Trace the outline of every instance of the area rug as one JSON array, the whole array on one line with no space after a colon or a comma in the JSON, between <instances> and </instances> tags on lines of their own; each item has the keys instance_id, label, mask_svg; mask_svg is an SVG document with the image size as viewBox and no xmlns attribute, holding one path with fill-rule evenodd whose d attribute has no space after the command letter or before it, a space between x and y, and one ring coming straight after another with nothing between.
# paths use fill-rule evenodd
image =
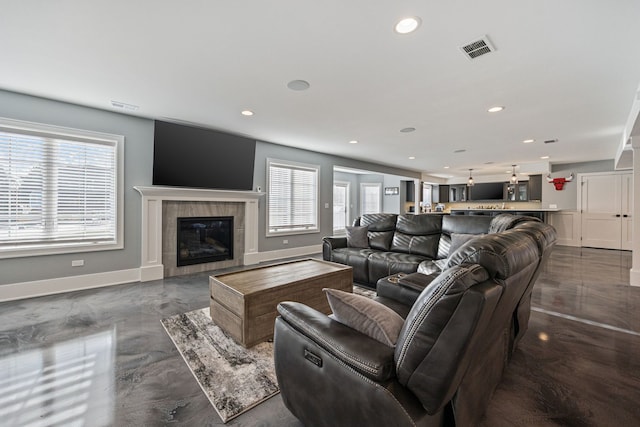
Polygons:
<instances>
[{"instance_id":1,"label":"area rug","mask_svg":"<svg viewBox=\"0 0 640 427\"><path fill-rule=\"evenodd\" d=\"M273 358L273 342L265 342L247 349L237 343L211 321L208 307L181 314L160 320L163 326L207 397L224 423L238 416L273 396L279 393ZM370 297L376 296L374 291L355 286L353 292Z\"/></svg>"},{"instance_id":2,"label":"area rug","mask_svg":"<svg viewBox=\"0 0 640 427\"><path fill-rule=\"evenodd\" d=\"M273 344L269 342L259 344L247 350L237 343L212 322L208 307L167 318L161 321L163 325L205 394L210 401L220 417L225 423L273 396L279 392L273 361Z\"/></svg>"}]
</instances>

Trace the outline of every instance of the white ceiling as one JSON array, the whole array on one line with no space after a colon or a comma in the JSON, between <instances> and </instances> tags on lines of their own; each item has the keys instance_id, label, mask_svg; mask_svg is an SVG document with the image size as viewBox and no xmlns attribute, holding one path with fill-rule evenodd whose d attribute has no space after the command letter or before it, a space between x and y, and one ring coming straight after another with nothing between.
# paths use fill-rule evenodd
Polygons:
<instances>
[{"instance_id":1,"label":"white ceiling","mask_svg":"<svg viewBox=\"0 0 640 427\"><path fill-rule=\"evenodd\" d=\"M302 0L253 1L245 0L31 1L0 0L0 88L111 110L111 100L140 106L133 114L145 117L186 121L263 140L420 171L438 176L467 175L470 167L476 175L503 173L514 164L531 169L547 163L539 158L548 154L551 164L614 158L640 81L640 0L428 1ZM458 48L487 34L497 51L473 60L467 59ZM414 34L398 35L392 29L397 20L410 15L421 17L422 25ZM305 79L312 87L300 93L287 88L288 81ZM490 115L486 109L499 104L507 109ZM256 113L248 118L239 113L246 108ZM413 133L398 132L405 127L417 128ZM530 145L521 142L530 137L536 140ZM557 139L556 144L543 144L544 140Z\"/></svg>"}]
</instances>

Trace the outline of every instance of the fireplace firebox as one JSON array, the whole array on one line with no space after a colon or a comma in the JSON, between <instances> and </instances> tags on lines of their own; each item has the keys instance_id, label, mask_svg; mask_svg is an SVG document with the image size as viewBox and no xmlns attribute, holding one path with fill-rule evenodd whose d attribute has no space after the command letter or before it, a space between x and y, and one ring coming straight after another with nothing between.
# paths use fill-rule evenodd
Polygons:
<instances>
[{"instance_id":1,"label":"fireplace firebox","mask_svg":"<svg viewBox=\"0 0 640 427\"><path fill-rule=\"evenodd\" d=\"M177 266L183 266L211 262L229 260L233 260L233 217L186 217L182 218L177 218Z\"/></svg>"}]
</instances>

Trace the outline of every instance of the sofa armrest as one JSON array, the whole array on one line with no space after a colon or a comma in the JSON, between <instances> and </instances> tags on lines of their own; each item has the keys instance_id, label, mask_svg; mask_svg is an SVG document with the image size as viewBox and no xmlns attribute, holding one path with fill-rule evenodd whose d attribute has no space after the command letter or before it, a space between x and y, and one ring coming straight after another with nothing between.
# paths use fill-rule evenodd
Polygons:
<instances>
[{"instance_id":1,"label":"sofa armrest","mask_svg":"<svg viewBox=\"0 0 640 427\"><path fill-rule=\"evenodd\" d=\"M298 302L281 302L277 307L282 319L288 323L293 328L337 358L366 377L378 382L387 380L395 376L394 359L394 348L385 345L345 325L312 308Z\"/></svg>"},{"instance_id":2,"label":"sofa armrest","mask_svg":"<svg viewBox=\"0 0 640 427\"><path fill-rule=\"evenodd\" d=\"M347 237L329 236L327 237L323 237L323 259L326 261L332 261L331 253L334 249L343 248L347 247Z\"/></svg>"}]
</instances>

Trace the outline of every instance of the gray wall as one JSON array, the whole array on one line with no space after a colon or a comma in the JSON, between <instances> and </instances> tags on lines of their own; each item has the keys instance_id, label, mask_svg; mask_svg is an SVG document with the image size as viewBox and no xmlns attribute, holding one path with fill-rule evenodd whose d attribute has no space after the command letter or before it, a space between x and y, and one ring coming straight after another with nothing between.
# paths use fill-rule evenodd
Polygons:
<instances>
[{"instance_id":1,"label":"gray wall","mask_svg":"<svg viewBox=\"0 0 640 427\"><path fill-rule=\"evenodd\" d=\"M152 120L11 92L0 90L0 116L8 118L122 135L125 137L124 164L124 249L119 250L5 259L0 261L0 285L80 275L138 268L140 264L140 241L141 205L140 196L132 186L150 186L152 181L153 141L154 126ZM265 197L259 201L259 251L266 251L321 244L321 236L332 234L332 210L333 166L339 166L419 179L420 173L264 142L257 141L254 176L254 188L260 186L266 190L266 158L272 158L321 165L320 186L321 192L320 233L266 238L266 220ZM71 267L71 260L82 259L86 262L83 267ZM352 214L356 216L358 204L356 200ZM286 239L290 242L285 246L282 239Z\"/></svg>"},{"instance_id":2,"label":"gray wall","mask_svg":"<svg viewBox=\"0 0 640 427\"><path fill-rule=\"evenodd\" d=\"M383 203L383 212L399 214L403 212L402 200L406 200L406 189L401 177L385 175L382 191ZM384 195L384 187L397 187L401 190L398 195ZM401 196L404 195L404 198Z\"/></svg>"},{"instance_id":3,"label":"gray wall","mask_svg":"<svg viewBox=\"0 0 640 427\"><path fill-rule=\"evenodd\" d=\"M267 142L258 141L256 148L254 179L254 188L259 186L266 190L266 162L267 158L311 164L320 166L320 233L271 237L266 237L266 197L262 197L259 201L259 251L261 252L316 245L321 244L321 237L333 235L332 222L332 204L333 194L334 166L340 166L355 169L365 170L383 174L399 175L414 178L421 178L419 173L356 160L279 145ZM372 182L363 180L362 175L358 177L358 182ZM357 202L354 211L359 210ZM284 244L282 240L288 240L288 244ZM378 182L383 182L382 176ZM325 204L329 205L325 209Z\"/></svg>"},{"instance_id":4,"label":"gray wall","mask_svg":"<svg viewBox=\"0 0 640 427\"><path fill-rule=\"evenodd\" d=\"M574 180L565 184L563 190L560 191L556 190L553 184L548 183L544 175L542 179L542 207L547 208L552 204L556 204L558 209L577 210L577 197L579 189L579 184L577 178L577 174L581 173L614 172L614 160L603 160L588 162L563 164L553 165L551 169L551 175L553 178L562 177L567 177L574 172Z\"/></svg>"},{"instance_id":5,"label":"gray wall","mask_svg":"<svg viewBox=\"0 0 640 427\"><path fill-rule=\"evenodd\" d=\"M124 166L124 249L120 250L6 259L0 261L0 285L78 275L136 268L140 267L140 232L141 210L140 196L132 187L136 185L151 185L153 149L153 121L71 104L4 91L0 91L0 116L8 118L114 134L125 135ZM70 267L73 259L84 259L85 263L83 267Z\"/></svg>"},{"instance_id":6,"label":"gray wall","mask_svg":"<svg viewBox=\"0 0 640 427\"><path fill-rule=\"evenodd\" d=\"M359 188L358 180L356 174L347 173L341 172L334 172L334 181L340 181L349 183L349 210L348 225L352 224L355 219L358 215L359 205L358 206Z\"/></svg>"}]
</instances>

